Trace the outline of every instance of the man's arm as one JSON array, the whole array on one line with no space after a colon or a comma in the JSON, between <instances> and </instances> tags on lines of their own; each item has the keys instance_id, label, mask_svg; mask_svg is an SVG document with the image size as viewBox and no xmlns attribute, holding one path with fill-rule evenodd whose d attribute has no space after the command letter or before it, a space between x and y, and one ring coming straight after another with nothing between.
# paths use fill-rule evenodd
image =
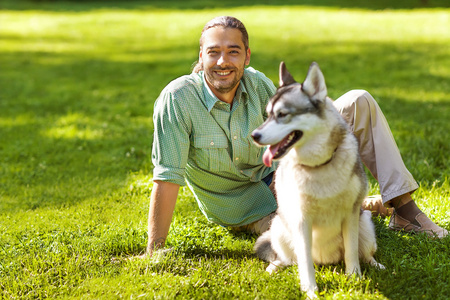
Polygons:
<instances>
[{"instance_id":1,"label":"man's arm","mask_svg":"<svg viewBox=\"0 0 450 300\"><path fill-rule=\"evenodd\" d=\"M174 183L155 180L153 186L150 203L148 221L148 242L146 255L151 256L156 249L164 247L166 238L171 224L173 212L174 210L180 185Z\"/></svg>"}]
</instances>

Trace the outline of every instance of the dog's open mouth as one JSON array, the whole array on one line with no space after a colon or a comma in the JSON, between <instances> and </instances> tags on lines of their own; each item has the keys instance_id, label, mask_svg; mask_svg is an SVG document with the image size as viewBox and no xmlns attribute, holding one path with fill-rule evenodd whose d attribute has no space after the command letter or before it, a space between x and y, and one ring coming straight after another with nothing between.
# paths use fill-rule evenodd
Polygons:
<instances>
[{"instance_id":1,"label":"dog's open mouth","mask_svg":"<svg viewBox=\"0 0 450 300\"><path fill-rule=\"evenodd\" d=\"M263 161L266 166L270 167L272 164L272 160L276 160L279 159L286 154L287 151L302 137L303 133L302 131L297 130L292 132L288 135L280 142L278 144L270 145L266 150L263 156Z\"/></svg>"}]
</instances>

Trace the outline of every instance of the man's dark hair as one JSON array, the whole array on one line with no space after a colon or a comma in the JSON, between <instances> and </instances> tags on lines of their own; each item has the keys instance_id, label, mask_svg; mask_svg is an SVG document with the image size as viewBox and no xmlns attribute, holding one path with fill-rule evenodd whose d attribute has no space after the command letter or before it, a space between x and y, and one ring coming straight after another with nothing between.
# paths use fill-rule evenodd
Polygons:
<instances>
[{"instance_id":1,"label":"man's dark hair","mask_svg":"<svg viewBox=\"0 0 450 300\"><path fill-rule=\"evenodd\" d=\"M211 28L218 27L237 29L241 31L242 35L242 39L246 52L249 47L249 40L248 33L244 25L241 21L236 18L229 16L219 16L206 23L202 31L199 44L201 48L203 44L204 32ZM196 73L203 70L203 64L197 62L193 69L193 72Z\"/></svg>"}]
</instances>

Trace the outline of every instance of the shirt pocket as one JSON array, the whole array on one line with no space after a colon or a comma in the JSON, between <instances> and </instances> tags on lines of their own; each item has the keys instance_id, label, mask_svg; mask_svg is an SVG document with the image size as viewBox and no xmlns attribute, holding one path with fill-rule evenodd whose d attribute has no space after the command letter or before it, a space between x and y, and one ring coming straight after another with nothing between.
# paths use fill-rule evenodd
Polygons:
<instances>
[{"instance_id":1,"label":"shirt pocket","mask_svg":"<svg viewBox=\"0 0 450 300\"><path fill-rule=\"evenodd\" d=\"M225 136L221 135L201 135L199 136L194 136L193 142L195 150L195 155L193 158L198 166L202 169L210 170L210 171L214 172L227 170L229 167L229 157L227 149L228 147L228 140Z\"/></svg>"}]
</instances>

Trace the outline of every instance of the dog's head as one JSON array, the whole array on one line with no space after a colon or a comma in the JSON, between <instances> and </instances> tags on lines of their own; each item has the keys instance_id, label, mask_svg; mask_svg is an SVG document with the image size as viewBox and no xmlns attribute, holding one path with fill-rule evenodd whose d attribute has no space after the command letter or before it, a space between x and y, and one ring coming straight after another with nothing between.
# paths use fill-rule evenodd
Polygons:
<instances>
[{"instance_id":1,"label":"dog's head","mask_svg":"<svg viewBox=\"0 0 450 300\"><path fill-rule=\"evenodd\" d=\"M324 77L317 63L313 62L310 67L305 80L302 84L296 82L285 66L284 62L280 63L279 80L280 86L275 94L270 100L266 110L269 118L259 127L253 131L251 136L256 143L261 146L270 145L264 154L263 159L265 165L271 166L273 160L277 160L281 158L295 145L299 145L304 140L315 133L323 124L322 120L324 112L323 108L326 102L327 94L327 90Z\"/></svg>"}]
</instances>

